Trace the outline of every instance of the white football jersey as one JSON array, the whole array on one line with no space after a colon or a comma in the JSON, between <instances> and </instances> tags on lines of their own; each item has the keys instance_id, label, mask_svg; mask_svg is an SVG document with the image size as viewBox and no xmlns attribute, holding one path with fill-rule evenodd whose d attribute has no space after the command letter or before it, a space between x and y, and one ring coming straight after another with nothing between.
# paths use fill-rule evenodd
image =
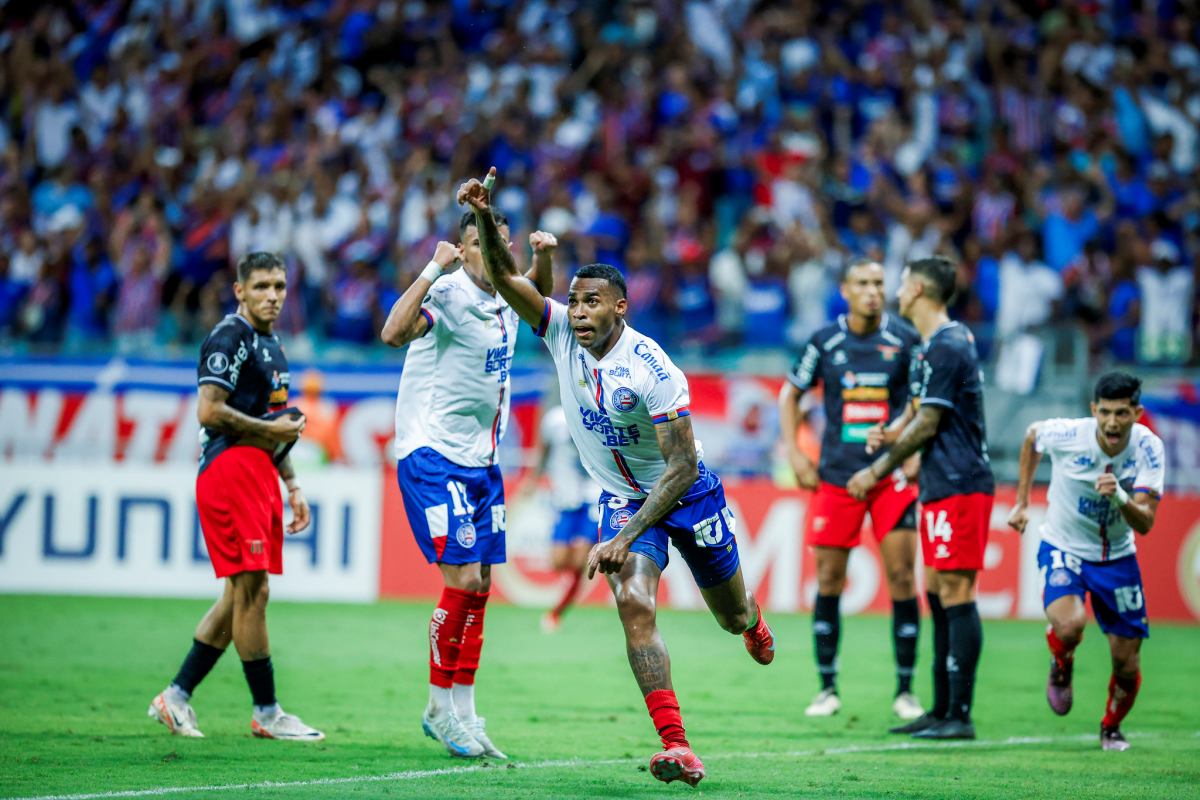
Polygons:
<instances>
[{"instance_id":1,"label":"white football jersey","mask_svg":"<svg viewBox=\"0 0 1200 800\"><path fill-rule=\"evenodd\" d=\"M1133 425L1127 448L1115 457L1104 454L1097 438L1098 423L1093 417L1074 419L1049 419L1036 424L1036 448L1039 453L1048 453L1052 460L1052 474L1048 496L1048 513L1040 531L1042 539L1057 548L1087 561L1100 562L1128 556L1136 551L1134 533L1114 502L1100 495L1094 488L1098 477L1111 471L1128 493L1149 492L1158 498L1164 489L1164 449L1162 440L1141 423Z\"/></svg>"},{"instance_id":2,"label":"white football jersey","mask_svg":"<svg viewBox=\"0 0 1200 800\"><path fill-rule=\"evenodd\" d=\"M568 429L566 416L561 406L556 406L547 410L541 419L540 430L541 441L547 446L547 461L545 469L551 488L551 502L556 509L567 510L595 504L600 496L600 489L583 468L578 452Z\"/></svg>"},{"instance_id":3,"label":"white football jersey","mask_svg":"<svg viewBox=\"0 0 1200 800\"><path fill-rule=\"evenodd\" d=\"M562 405L568 427L585 469L603 489L616 496L631 499L644 499L665 471L666 466L653 425L690 414L688 380L655 342L627 325L612 349L599 362L577 342L569 323L567 307L549 298L538 333L543 339L556 365ZM696 442L698 460L703 456L700 443Z\"/></svg>"},{"instance_id":4,"label":"white football jersey","mask_svg":"<svg viewBox=\"0 0 1200 800\"><path fill-rule=\"evenodd\" d=\"M398 391L395 420L395 457L400 460L421 447L429 447L459 466L486 467L496 463L498 445L507 428L510 404L510 373L519 322L515 313L500 296L491 296L477 286L462 267L436 281L422 304L421 313L429 320L430 330L408 346Z\"/></svg>"}]
</instances>

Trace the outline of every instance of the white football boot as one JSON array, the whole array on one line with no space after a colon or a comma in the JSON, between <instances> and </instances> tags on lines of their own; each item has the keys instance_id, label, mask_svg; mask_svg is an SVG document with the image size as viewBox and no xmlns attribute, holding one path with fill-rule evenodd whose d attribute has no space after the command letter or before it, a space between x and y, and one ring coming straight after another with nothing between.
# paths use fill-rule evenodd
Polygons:
<instances>
[{"instance_id":1,"label":"white football boot","mask_svg":"<svg viewBox=\"0 0 1200 800\"><path fill-rule=\"evenodd\" d=\"M255 737L270 739L298 741L317 742L324 740L325 736L322 732L306 724L297 716L286 713L280 708L276 714L260 717L256 713L252 719L252 733Z\"/></svg>"},{"instance_id":2,"label":"white football boot","mask_svg":"<svg viewBox=\"0 0 1200 800\"><path fill-rule=\"evenodd\" d=\"M466 729L453 711L446 711L433 715L427 708L422 717L422 728L427 736L443 744L452 756L463 758L477 758L485 754L485 749Z\"/></svg>"},{"instance_id":3,"label":"white football boot","mask_svg":"<svg viewBox=\"0 0 1200 800\"><path fill-rule=\"evenodd\" d=\"M892 708L893 712L902 720L909 721L917 719L924 714L924 710L916 696L909 692L903 692L895 697Z\"/></svg>"},{"instance_id":4,"label":"white football boot","mask_svg":"<svg viewBox=\"0 0 1200 800\"><path fill-rule=\"evenodd\" d=\"M485 718L477 716L472 720L462 724L467 731L479 744L483 749L485 756L497 759L507 759L507 756L494 745L486 734L485 725Z\"/></svg>"},{"instance_id":5,"label":"white football boot","mask_svg":"<svg viewBox=\"0 0 1200 800\"><path fill-rule=\"evenodd\" d=\"M186 737L203 738L203 734L198 728L196 715L190 704L176 692L168 688L153 698L148 710L148 716L156 720L166 726L172 734Z\"/></svg>"},{"instance_id":6,"label":"white football boot","mask_svg":"<svg viewBox=\"0 0 1200 800\"><path fill-rule=\"evenodd\" d=\"M841 708L841 701L835 689L824 689L816 695L805 711L805 716L812 717L828 717L837 713Z\"/></svg>"}]
</instances>

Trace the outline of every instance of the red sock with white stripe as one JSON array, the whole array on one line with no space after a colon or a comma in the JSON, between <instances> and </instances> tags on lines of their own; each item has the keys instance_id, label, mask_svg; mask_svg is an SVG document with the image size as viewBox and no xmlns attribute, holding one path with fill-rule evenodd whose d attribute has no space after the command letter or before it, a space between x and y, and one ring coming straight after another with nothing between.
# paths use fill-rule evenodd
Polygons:
<instances>
[{"instance_id":1,"label":"red sock with white stripe","mask_svg":"<svg viewBox=\"0 0 1200 800\"><path fill-rule=\"evenodd\" d=\"M552 616L556 618L560 617L575 598L583 579L583 574L582 570L570 569L570 581L560 600L551 612Z\"/></svg>"},{"instance_id":2,"label":"red sock with white stripe","mask_svg":"<svg viewBox=\"0 0 1200 800\"><path fill-rule=\"evenodd\" d=\"M450 692L460 660L460 652L469 610L475 594L446 586L438 603L433 612L429 628L430 662L430 705L439 709L450 701Z\"/></svg>"},{"instance_id":3,"label":"red sock with white stripe","mask_svg":"<svg viewBox=\"0 0 1200 800\"><path fill-rule=\"evenodd\" d=\"M665 750L680 746L690 747L685 734L678 702L674 690L656 690L646 695L645 700L648 710Z\"/></svg>"},{"instance_id":4,"label":"red sock with white stripe","mask_svg":"<svg viewBox=\"0 0 1200 800\"><path fill-rule=\"evenodd\" d=\"M1122 721L1133 706L1142 681L1141 673L1139 671L1130 677L1122 677L1114 673L1110 678L1105 716L1102 721L1102 729L1107 730L1117 729Z\"/></svg>"},{"instance_id":5,"label":"red sock with white stripe","mask_svg":"<svg viewBox=\"0 0 1200 800\"><path fill-rule=\"evenodd\" d=\"M1057 637L1052 625L1048 625L1046 636L1048 644L1057 665L1060 670L1066 669L1072 666L1075 647L1068 647Z\"/></svg>"}]
</instances>

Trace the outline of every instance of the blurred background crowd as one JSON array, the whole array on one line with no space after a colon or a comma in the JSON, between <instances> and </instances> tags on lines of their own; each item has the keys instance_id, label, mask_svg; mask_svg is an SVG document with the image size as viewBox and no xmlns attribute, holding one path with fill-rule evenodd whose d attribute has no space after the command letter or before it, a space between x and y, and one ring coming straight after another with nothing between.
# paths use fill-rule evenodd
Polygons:
<instances>
[{"instance_id":1,"label":"blurred background crowd","mask_svg":"<svg viewBox=\"0 0 1200 800\"><path fill-rule=\"evenodd\" d=\"M862 255L882 262L893 291L905 260L940 252L959 260L961 291L953 313L973 326L985 355L1010 348L1016 361L1033 333L1053 323L1084 331L1092 362L1195 363L1200 252L1200 3L1139 0L775 3L740 0L452 0L77 0L53 4L8 0L0 21L0 341L31 351L188 351L233 304L231 264L251 249L278 251L288 258L291 298L280 326L293 352L359 359L374 348L383 314L431 257L437 240L458 235L453 191L461 179L498 166L497 204L508 214L522 259L528 232L541 228L559 236L563 277L582 262L612 262L628 275L634 325L672 347L698 352L791 349L842 310L836 279L845 260Z\"/></svg>"}]
</instances>

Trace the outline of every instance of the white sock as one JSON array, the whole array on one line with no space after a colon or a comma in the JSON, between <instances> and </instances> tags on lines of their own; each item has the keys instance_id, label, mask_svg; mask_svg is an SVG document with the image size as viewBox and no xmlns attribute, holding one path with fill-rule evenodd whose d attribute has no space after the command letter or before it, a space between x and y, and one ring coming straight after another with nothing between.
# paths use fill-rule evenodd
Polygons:
<instances>
[{"instance_id":1,"label":"white sock","mask_svg":"<svg viewBox=\"0 0 1200 800\"><path fill-rule=\"evenodd\" d=\"M271 719L282 712L280 705L276 703L268 706L254 705L254 709L253 714L255 719L261 722L267 719Z\"/></svg>"},{"instance_id":2,"label":"white sock","mask_svg":"<svg viewBox=\"0 0 1200 800\"><path fill-rule=\"evenodd\" d=\"M428 707L431 714L439 714L448 712L454 710L454 701L451 689L430 684L430 691Z\"/></svg>"},{"instance_id":3,"label":"white sock","mask_svg":"<svg viewBox=\"0 0 1200 800\"><path fill-rule=\"evenodd\" d=\"M172 699L183 702L188 702L191 695L176 684L173 683L169 685L165 691L166 694L170 695Z\"/></svg>"},{"instance_id":4,"label":"white sock","mask_svg":"<svg viewBox=\"0 0 1200 800\"><path fill-rule=\"evenodd\" d=\"M467 722L473 721L476 717L474 688L474 684L464 684L454 683L452 689L453 703L460 721Z\"/></svg>"}]
</instances>

